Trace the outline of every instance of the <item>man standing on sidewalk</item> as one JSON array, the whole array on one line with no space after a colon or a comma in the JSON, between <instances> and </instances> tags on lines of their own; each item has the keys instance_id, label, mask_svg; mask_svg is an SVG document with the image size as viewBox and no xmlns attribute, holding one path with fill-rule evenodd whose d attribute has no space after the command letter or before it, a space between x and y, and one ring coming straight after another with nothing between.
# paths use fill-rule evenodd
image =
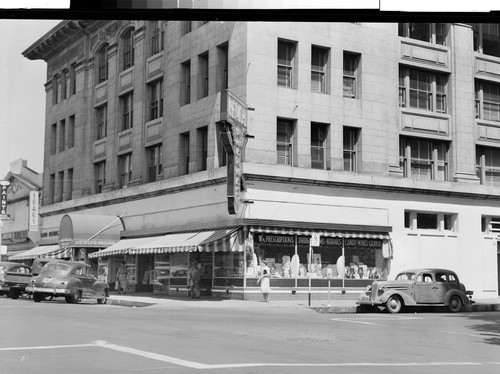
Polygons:
<instances>
[{"instance_id":1,"label":"man standing on sidewalk","mask_svg":"<svg viewBox=\"0 0 500 374\"><path fill-rule=\"evenodd\" d=\"M191 298L193 298L200 299L200 295L201 281L200 275L201 263L197 263L194 269L192 270L191 275Z\"/></svg>"}]
</instances>

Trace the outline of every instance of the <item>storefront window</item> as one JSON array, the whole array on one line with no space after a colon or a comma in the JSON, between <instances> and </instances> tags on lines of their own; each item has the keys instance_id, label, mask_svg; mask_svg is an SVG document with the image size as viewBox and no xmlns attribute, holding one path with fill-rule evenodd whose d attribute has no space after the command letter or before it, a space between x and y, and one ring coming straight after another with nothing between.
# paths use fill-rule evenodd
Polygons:
<instances>
[{"instance_id":1,"label":"storefront window","mask_svg":"<svg viewBox=\"0 0 500 374\"><path fill-rule=\"evenodd\" d=\"M187 278L188 262L188 253L175 253L170 256L170 278Z\"/></svg>"},{"instance_id":2,"label":"storefront window","mask_svg":"<svg viewBox=\"0 0 500 374\"><path fill-rule=\"evenodd\" d=\"M272 277L277 278L312 278L335 279L382 279L387 277L387 271L388 259L383 257L383 239L361 239L334 237L321 237L319 247L309 247L310 236L279 235L264 233L254 233L253 255L247 257L247 278L258 277L263 269L267 266ZM297 245L294 243L297 238Z\"/></svg>"},{"instance_id":3,"label":"storefront window","mask_svg":"<svg viewBox=\"0 0 500 374\"><path fill-rule=\"evenodd\" d=\"M155 267L154 292L155 293L163 294L168 293L169 286L170 268L170 263L169 254L159 254L155 256Z\"/></svg>"},{"instance_id":4,"label":"storefront window","mask_svg":"<svg viewBox=\"0 0 500 374\"><path fill-rule=\"evenodd\" d=\"M214 277L243 277L243 253L223 252L215 252L215 258Z\"/></svg>"}]
</instances>

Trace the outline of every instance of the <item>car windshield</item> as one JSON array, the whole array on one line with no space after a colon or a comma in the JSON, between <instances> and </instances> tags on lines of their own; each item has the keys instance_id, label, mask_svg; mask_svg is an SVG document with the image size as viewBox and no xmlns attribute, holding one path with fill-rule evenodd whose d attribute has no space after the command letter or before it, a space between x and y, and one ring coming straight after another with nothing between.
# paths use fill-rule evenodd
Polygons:
<instances>
[{"instance_id":1,"label":"car windshield","mask_svg":"<svg viewBox=\"0 0 500 374\"><path fill-rule=\"evenodd\" d=\"M415 273L413 272L405 272L397 275L396 280L413 280L415 276Z\"/></svg>"},{"instance_id":2,"label":"car windshield","mask_svg":"<svg viewBox=\"0 0 500 374\"><path fill-rule=\"evenodd\" d=\"M70 268L70 266L66 264L62 263L48 263L42 268L42 272L52 271L57 270L55 271L67 272Z\"/></svg>"}]
</instances>

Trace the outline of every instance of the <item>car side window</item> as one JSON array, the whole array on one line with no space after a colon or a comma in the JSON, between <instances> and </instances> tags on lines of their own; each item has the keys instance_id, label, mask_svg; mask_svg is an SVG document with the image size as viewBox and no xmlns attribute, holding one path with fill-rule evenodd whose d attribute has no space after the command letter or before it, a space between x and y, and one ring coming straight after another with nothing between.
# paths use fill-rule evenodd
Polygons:
<instances>
[{"instance_id":1,"label":"car side window","mask_svg":"<svg viewBox=\"0 0 500 374\"><path fill-rule=\"evenodd\" d=\"M434 282L433 281L432 275L427 273L422 273L424 274L419 274L416 280L416 282L430 283Z\"/></svg>"},{"instance_id":2,"label":"car side window","mask_svg":"<svg viewBox=\"0 0 500 374\"><path fill-rule=\"evenodd\" d=\"M444 273L436 273L436 282L447 282L447 275Z\"/></svg>"}]
</instances>

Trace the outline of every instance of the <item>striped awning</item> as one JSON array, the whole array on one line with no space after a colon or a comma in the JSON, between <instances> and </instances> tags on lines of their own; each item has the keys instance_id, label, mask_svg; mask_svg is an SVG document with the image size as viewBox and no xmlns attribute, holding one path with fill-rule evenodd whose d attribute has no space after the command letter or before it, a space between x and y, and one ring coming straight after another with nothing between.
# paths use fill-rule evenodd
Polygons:
<instances>
[{"instance_id":1,"label":"striped awning","mask_svg":"<svg viewBox=\"0 0 500 374\"><path fill-rule=\"evenodd\" d=\"M306 230L283 228L279 228L263 226L251 226L250 229L251 232L265 233L279 235L290 235L307 236L311 236L315 234L326 237L354 238L363 239L373 239L390 240L390 237L388 233L374 232L358 232L354 231L350 232L344 231Z\"/></svg>"},{"instance_id":2,"label":"striped awning","mask_svg":"<svg viewBox=\"0 0 500 374\"><path fill-rule=\"evenodd\" d=\"M65 258L71 256L71 248L60 248L59 245L47 245L45 246L38 246L20 254L15 255L9 257L9 260L26 260L38 258L42 257L47 258Z\"/></svg>"},{"instance_id":3,"label":"striped awning","mask_svg":"<svg viewBox=\"0 0 500 374\"><path fill-rule=\"evenodd\" d=\"M206 252L227 251L243 251L239 244L237 237L238 229L219 229L194 232L170 234L162 236L132 239L124 239L101 251L89 254L91 258L115 255L133 254L158 254L182 252L189 252L202 251Z\"/></svg>"}]
</instances>

